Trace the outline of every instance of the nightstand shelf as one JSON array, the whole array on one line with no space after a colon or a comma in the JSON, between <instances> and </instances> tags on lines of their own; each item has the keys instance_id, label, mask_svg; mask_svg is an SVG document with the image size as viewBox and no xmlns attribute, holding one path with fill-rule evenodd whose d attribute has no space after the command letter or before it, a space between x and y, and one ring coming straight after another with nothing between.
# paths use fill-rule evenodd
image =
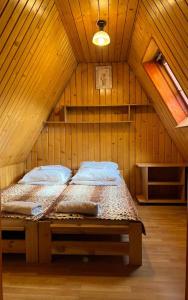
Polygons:
<instances>
[{"instance_id":1,"label":"nightstand shelf","mask_svg":"<svg viewBox=\"0 0 188 300\"><path fill-rule=\"evenodd\" d=\"M140 170L142 186L142 194L136 196L138 203L157 204L161 203L166 204L179 204L186 203L185 198L185 170L186 164L163 164L141 163L137 163L137 166Z\"/></svg>"}]
</instances>

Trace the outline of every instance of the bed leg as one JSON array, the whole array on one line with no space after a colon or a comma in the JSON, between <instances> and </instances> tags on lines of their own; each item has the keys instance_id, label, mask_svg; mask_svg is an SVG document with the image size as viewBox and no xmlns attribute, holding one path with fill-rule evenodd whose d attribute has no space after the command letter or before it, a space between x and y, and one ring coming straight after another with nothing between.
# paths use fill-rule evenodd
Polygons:
<instances>
[{"instance_id":1,"label":"bed leg","mask_svg":"<svg viewBox=\"0 0 188 300\"><path fill-rule=\"evenodd\" d=\"M131 265L135 265L139 266L142 265L142 228L140 223L132 223L130 224L129 235L129 264Z\"/></svg>"},{"instance_id":2,"label":"bed leg","mask_svg":"<svg viewBox=\"0 0 188 300\"><path fill-rule=\"evenodd\" d=\"M50 226L50 222L46 221L42 221L40 222L39 223L39 263L50 263L51 261L51 237Z\"/></svg>"},{"instance_id":3,"label":"bed leg","mask_svg":"<svg viewBox=\"0 0 188 300\"><path fill-rule=\"evenodd\" d=\"M25 228L25 236L26 254L26 262L29 263L38 263L38 225L36 222L32 222L28 221Z\"/></svg>"}]
</instances>

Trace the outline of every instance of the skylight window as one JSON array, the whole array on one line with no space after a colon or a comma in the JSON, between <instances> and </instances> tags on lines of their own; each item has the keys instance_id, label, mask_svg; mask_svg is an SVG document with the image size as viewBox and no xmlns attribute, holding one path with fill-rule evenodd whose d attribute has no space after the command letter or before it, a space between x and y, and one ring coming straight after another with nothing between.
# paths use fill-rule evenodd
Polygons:
<instances>
[{"instance_id":1,"label":"skylight window","mask_svg":"<svg viewBox=\"0 0 188 300\"><path fill-rule=\"evenodd\" d=\"M174 75L169 65L165 59L161 52L159 52L156 57L155 60L155 61L163 66L173 82L178 92L181 96L182 99L187 106L188 106L188 98L184 92L178 81Z\"/></svg>"}]
</instances>

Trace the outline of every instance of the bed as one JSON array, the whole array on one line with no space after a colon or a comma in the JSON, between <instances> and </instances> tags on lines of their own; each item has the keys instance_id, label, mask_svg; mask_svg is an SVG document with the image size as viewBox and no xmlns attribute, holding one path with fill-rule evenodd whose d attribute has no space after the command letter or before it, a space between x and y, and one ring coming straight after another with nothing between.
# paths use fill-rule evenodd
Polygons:
<instances>
[{"instance_id":1,"label":"bed","mask_svg":"<svg viewBox=\"0 0 188 300\"><path fill-rule=\"evenodd\" d=\"M58 198L66 187L66 185L58 185L50 186L42 185L14 184L9 187L1 191L1 201L2 207L6 203L16 199L19 201L29 201L36 202L40 203L43 209L42 213L36 216L27 216L22 214L3 212L2 210L1 214L2 244L2 253L14 253L25 254L27 263L38 263L38 220L44 216L48 211L50 207L51 209L58 199Z\"/></svg>"},{"instance_id":2,"label":"bed","mask_svg":"<svg viewBox=\"0 0 188 300\"><path fill-rule=\"evenodd\" d=\"M142 235L145 231L144 226L138 216L137 211L129 191L122 177L120 186L103 186L69 185L64 191L59 201L67 201L75 199L86 199L98 203L100 207L97 217L91 217L73 213L69 214L61 213L57 212L56 208L58 201L55 207L45 217L39 220L39 263L50 263L53 254L70 254L93 255L119 255L128 256L130 265L142 265Z\"/></svg>"}]
</instances>

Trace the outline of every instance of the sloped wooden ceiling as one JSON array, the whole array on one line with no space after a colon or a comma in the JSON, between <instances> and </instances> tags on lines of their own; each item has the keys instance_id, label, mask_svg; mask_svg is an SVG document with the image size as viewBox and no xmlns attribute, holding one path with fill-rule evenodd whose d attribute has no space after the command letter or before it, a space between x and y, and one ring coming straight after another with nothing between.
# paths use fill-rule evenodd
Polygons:
<instances>
[{"instance_id":1,"label":"sloped wooden ceiling","mask_svg":"<svg viewBox=\"0 0 188 300\"><path fill-rule=\"evenodd\" d=\"M63 24L68 34L72 47L79 62L111 62L126 61L128 50L137 9L139 0L55 0L61 16ZM103 19L107 21L107 25L104 29L110 34L111 42L109 46L100 48L93 45L91 41L94 34L98 29L96 23L98 19Z\"/></svg>"},{"instance_id":2,"label":"sloped wooden ceiling","mask_svg":"<svg viewBox=\"0 0 188 300\"><path fill-rule=\"evenodd\" d=\"M57 101L67 81L70 77L77 64L76 60L60 18L58 11L53 0L1 0L0 3L0 110L0 166L9 165L25 160L34 142L43 126L43 121L46 119L52 108Z\"/></svg>"},{"instance_id":3,"label":"sloped wooden ceiling","mask_svg":"<svg viewBox=\"0 0 188 300\"><path fill-rule=\"evenodd\" d=\"M176 128L176 123L165 104L163 100L159 95L143 68L142 59L152 37L153 38L164 55L174 73L187 95L188 95L188 3L184 0L163 0L159 1L151 0L142 0L140 3L134 28L128 60L129 63L134 70L141 83L147 92L151 96L156 110L168 131L186 160L188 160L188 128Z\"/></svg>"}]
</instances>

